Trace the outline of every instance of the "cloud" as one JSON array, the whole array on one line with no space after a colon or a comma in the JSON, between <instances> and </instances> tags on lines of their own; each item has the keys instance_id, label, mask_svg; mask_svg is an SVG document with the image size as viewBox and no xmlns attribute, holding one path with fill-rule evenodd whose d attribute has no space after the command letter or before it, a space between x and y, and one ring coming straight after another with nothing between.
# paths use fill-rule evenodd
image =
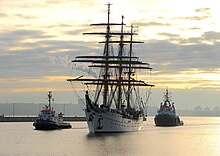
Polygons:
<instances>
[{"instance_id":1,"label":"cloud","mask_svg":"<svg viewBox=\"0 0 220 156\"><path fill-rule=\"evenodd\" d=\"M0 17L4 18L8 16L6 13L0 13Z\"/></svg>"},{"instance_id":2,"label":"cloud","mask_svg":"<svg viewBox=\"0 0 220 156\"><path fill-rule=\"evenodd\" d=\"M181 36L177 34L167 33L158 33L158 35L170 37L168 38L171 38L176 37L174 38L179 37Z\"/></svg>"},{"instance_id":3,"label":"cloud","mask_svg":"<svg viewBox=\"0 0 220 156\"><path fill-rule=\"evenodd\" d=\"M220 40L220 32L210 31L206 32L205 32L199 37L182 38L181 35L177 34L162 32L161 32L156 35L165 36L169 38L167 39L171 42L175 42L182 45L183 44L187 45L191 44L191 45L195 44L199 44L203 43L208 44L206 43L211 44L218 43ZM199 28L194 28L194 30L196 30Z\"/></svg>"},{"instance_id":4,"label":"cloud","mask_svg":"<svg viewBox=\"0 0 220 156\"><path fill-rule=\"evenodd\" d=\"M189 17L184 17L174 18L176 21L176 19L181 20L202 20L210 17L208 16L193 16Z\"/></svg>"},{"instance_id":5,"label":"cloud","mask_svg":"<svg viewBox=\"0 0 220 156\"><path fill-rule=\"evenodd\" d=\"M131 22L136 24L134 25L137 25L141 27L156 27L154 26L163 27L172 26L172 24L166 23L153 22L143 23L145 22L142 23L133 21Z\"/></svg>"},{"instance_id":6,"label":"cloud","mask_svg":"<svg viewBox=\"0 0 220 156\"><path fill-rule=\"evenodd\" d=\"M90 7L95 4L102 6L102 10L106 13L106 6L101 2L84 0L79 2L77 1L67 0L65 4L59 0L49 0L45 1L39 1L27 3L27 1L19 2L13 2L13 7L16 7L16 12L11 11L10 2L5 1L8 13L0 13L0 17L7 21L5 25L8 30L0 33L0 67L1 77L5 79L15 78L18 80L25 80L37 78L42 81L41 85L46 85L49 75L51 82L58 82L58 76L62 76L69 75L71 71L71 60L78 55L87 55L88 53L92 55L100 54L103 52L98 50L102 45L98 45L94 40L90 38L85 41L80 33L85 32L89 32L92 30L98 31L99 29L90 28L89 25L82 25L81 20L82 17L85 23L93 20L86 16L88 9L91 16L95 15L91 13L98 7ZM193 14L178 17L174 14L171 16L164 16L169 14L169 10L165 13L160 10L158 14L154 15L155 21L146 22L146 12L150 13L152 10L143 11L143 7L139 13L141 20L134 20L130 22L139 25L141 29L148 28L153 31L152 27L156 27L155 34L161 36L168 38L163 40L157 38L153 39L148 39L143 45L134 45L134 49L137 49L137 54L142 61L150 63L153 70L158 78L155 80L165 85L166 80L170 83L177 83L183 85L185 81L180 77L184 75L179 71L186 71L196 69L210 72L216 70L219 66L220 34L214 30L204 32L200 25L187 25L187 29L201 32L201 36L187 37L184 38L175 31L169 31L169 27L173 28L177 26L179 21L190 22L193 20L201 22L205 19L211 18L211 8L199 8L195 9ZM78 75L81 72L96 76L95 72L80 64L74 71L74 75ZM173 76L170 80L162 76L170 74ZM44 86L34 86L37 88L44 88ZM100 18L99 13L94 16ZM187 83L196 83L196 80ZM68 16L72 18L64 19ZM121 10L118 11L121 16ZM104 13L103 17L107 18ZM39 83L31 81L35 84ZM28 86L23 87L28 89ZM202 81L198 83L203 83L203 79Z\"/></svg>"},{"instance_id":7,"label":"cloud","mask_svg":"<svg viewBox=\"0 0 220 156\"><path fill-rule=\"evenodd\" d=\"M91 30L87 28L89 27L87 26L85 27L88 27L84 29L83 26L80 26L80 29L77 29L69 31L65 31L62 33L65 33L67 35L82 35L82 32L87 32Z\"/></svg>"},{"instance_id":8,"label":"cloud","mask_svg":"<svg viewBox=\"0 0 220 156\"><path fill-rule=\"evenodd\" d=\"M47 87L49 88L45 87L41 88L37 87L31 88L33 87L27 88L21 87L23 88L11 88L1 89L0 87L0 92L16 92L20 93L25 92L46 92L50 90L55 91L59 90L60 91L70 91L73 89L71 88L59 88ZM77 89L80 90L82 89Z\"/></svg>"},{"instance_id":9,"label":"cloud","mask_svg":"<svg viewBox=\"0 0 220 156\"><path fill-rule=\"evenodd\" d=\"M69 65L66 61L70 61L75 55L74 51L79 51L75 54L81 53L79 49L83 49L81 43L77 41L61 40L54 40L53 35L47 35L44 31L36 30L18 30L14 31L1 33L0 42L1 42L0 53L0 67L1 65L0 72L2 73L2 77L25 77L23 76L32 77L36 76L45 75L58 74L60 71L60 74L68 74L65 72L69 69L63 69ZM52 58L56 60L55 63L52 63ZM56 52L55 54L51 52Z\"/></svg>"},{"instance_id":10,"label":"cloud","mask_svg":"<svg viewBox=\"0 0 220 156\"><path fill-rule=\"evenodd\" d=\"M191 30L201 30L201 28L197 27L194 27L190 28L187 29Z\"/></svg>"},{"instance_id":11,"label":"cloud","mask_svg":"<svg viewBox=\"0 0 220 156\"><path fill-rule=\"evenodd\" d=\"M210 32L204 32L206 33L202 34L202 39L205 40L212 42L216 42L220 40L220 32L208 31Z\"/></svg>"},{"instance_id":12,"label":"cloud","mask_svg":"<svg viewBox=\"0 0 220 156\"><path fill-rule=\"evenodd\" d=\"M185 17L176 17L172 19L176 20L193 20L198 21L206 19L211 17L211 9L209 8L197 8L199 9L195 9L195 14L199 14L198 15Z\"/></svg>"},{"instance_id":13,"label":"cloud","mask_svg":"<svg viewBox=\"0 0 220 156\"><path fill-rule=\"evenodd\" d=\"M70 57L67 55L61 56L63 55L59 55L57 56L48 56L48 59L54 64L60 64L64 66L62 67L66 67L70 66L71 61L70 63Z\"/></svg>"},{"instance_id":14,"label":"cloud","mask_svg":"<svg viewBox=\"0 0 220 156\"><path fill-rule=\"evenodd\" d=\"M57 76L62 75L69 75L71 66L70 62L75 56L88 54L88 52L97 53L96 47L93 46L98 44L97 43L91 42L86 42L63 40L54 40L52 35L47 35L44 31L28 30L19 30L10 32L1 34L1 40L2 44L1 51L0 64L2 68L0 70L4 78L14 77L23 79L51 75ZM170 40L148 40L144 45L135 45L133 49L137 49L137 54L141 59L142 61L150 63L154 73L155 70L156 75L170 74L182 76L179 72L188 69L213 70L219 67L219 61L220 55L218 52L220 49L219 36L219 32L210 31L201 35L201 38L196 38L182 39L178 34L164 33L157 33L160 35L168 36ZM87 74L96 77L96 73L84 66L76 66L74 75L78 75L79 71L82 71ZM206 41L212 41L214 45L211 45L203 42ZM22 42L27 38L34 42ZM164 84L166 80L158 80L159 83ZM179 81L172 81L182 85ZM184 43L192 43L186 46ZM170 42L176 40L176 43ZM190 81L194 83L195 81Z\"/></svg>"},{"instance_id":15,"label":"cloud","mask_svg":"<svg viewBox=\"0 0 220 156\"><path fill-rule=\"evenodd\" d=\"M194 11L196 12L198 12L201 13L199 12L203 13L210 14L211 9L209 8L199 8Z\"/></svg>"},{"instance_id":16,"label":"cloud","mask_svg":"<svg viewBox=\"0 0 220 156\"><path fill-rule=\"evenodd\" d=\"M169 86L172 88L177 88L181 89L188 88L188 89L195 88L207 88L218 89L219 87L220 81L219 83L220 69L211 71L210 72L204 69L205 70L202 70L198 68L196 69L197 68L194 69L187 69L175 72L176 73L171 72L167 73L163 72L157 72L152 75L153 78L152 79L160 86ZM184 82L184 83L181 82L185 81Z\"/></svg>"},{"instance_id":17,"label":"cloud","mask_svg":"<svg viewBox=\"0 0 220 156\"><path fill-rule=\"evenodd\" d=\"M76 67L75 65L74 70L82 71L85 75L85 73L88 75L90 75L94 77L95 78L97 78L97 74L99 73L94 72L92 69L87 67L88 66L79 65L77 66Z\"/></svg>"},{"instance_id":18,"label":"cloud","mask_svg":"<svg viewBox=\"0 0 220 156\"><path fill-rule=\"evenodd\" d=\"M29 19L37 19L39 17L33 16L32 16L21 14L14 14L14 16L18 18Z\"/></svg>"},{"instance_id":19,"label":"cloud","mask_svg":"<svg viewBox=\"0 0 220 156\"><path fill-rule=\"evenodd\" d=\"M156 71L161 71L169 73L170 71L178 73L178 71L189 69L197 68L205 70L212 70L218 68L219 68L218 58L220 58L220 43L215 41L213 45L201 42L202 38L199 42L199 39L195 39L196 43L197 44L191 44L187 45L169 42L168 40L156 40L148 41L143 45L140 47L136 46L138 53L143 60L147 60ZM190 38L188 42L192 42L192 38L191 40ZM186 41L187 43L187 38Z\"/></svg>"},{"instance_id":20,"label":"cloud","mask_svg":"<svg viewBox=\"0 0 220 156\"><path fill-rule=\"evenodd\" d=\"M40 40L41 39L46 39L54 37L53 35L48 35L44 32L40 30L33 30L21 29L19 30L19 29L17 30L4 32L0 34L1 35L0 37L0 41L4 43L8 43L8 41L10 45L11 42L15 43L19 43L19 45L22 41L26 40L30 39L29 40L33 39L32 40L36 39Z\"/></svg>"},{"instance_id":21,"label":"cloud","mask_svg":"<svg viewBox=\"0 0 220 156\"><path fill-rule=\"evenodd\" d=\"M202 38L200 37L192 37L190 38L186 38L188 39L182 38L172 38L171 40L176 42L182 45L189 45L200 44L202 42Z\"/></svg>"}]
</instances>

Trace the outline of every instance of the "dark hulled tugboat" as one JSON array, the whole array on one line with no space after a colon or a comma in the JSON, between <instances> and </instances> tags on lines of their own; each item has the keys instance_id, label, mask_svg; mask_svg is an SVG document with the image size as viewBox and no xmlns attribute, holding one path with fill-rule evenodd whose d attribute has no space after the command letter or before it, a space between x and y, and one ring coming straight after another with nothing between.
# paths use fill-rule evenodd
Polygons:
<instances>
[{"instance_id":1,"label":"dark hulled tugboat","mask_svg":"<svg viewBox=\"0 0 220 156\"><path fill-rule=\"evenodd\" d=\"M180 121L179 115L178 117L176 114L176 112L175 107L173 102L171 105L170 95L168 91L168 89L166 89L165 96L164 94L165 99L163 103L161 103L160 108L158 111L158 113L155 117L154 119L156 126L179 126L183 125L183 121Z\"/></svg>"},{"instance_id":2,"label":"dark hulled tugboat","mask_svg":"<svg viewBox=\"0 0 220 156\"><path fill-rule=\"evenodd\" d=\"M51 104L53 100L52 95L52 91L49 91L48 96L48 103L50 103L43 108L38 116L38 117L33 124L36 130L50 130L59 129L70 128L72 127L71 124L67 123L63 123L63 115L62 113L56 114L55 110L53 110L52 106L51 108Z\"/></svg>"}]
</instances>

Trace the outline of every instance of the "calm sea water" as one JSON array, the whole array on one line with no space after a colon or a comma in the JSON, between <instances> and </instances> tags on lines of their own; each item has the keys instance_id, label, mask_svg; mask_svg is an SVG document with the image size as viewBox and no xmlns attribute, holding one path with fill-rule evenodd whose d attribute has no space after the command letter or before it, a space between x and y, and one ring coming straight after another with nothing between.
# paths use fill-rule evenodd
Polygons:
<instances>
[{"instance_id":1,"label":"calm sea water","mask_svg":"<svg viewBox=\"0 0 220 156\"><path fill-rule=\"evenodd\" d=\"M0 123L0 155L3 156L168 156L220 156L220 117L181 117L185 124L184 126L174 127L155 127L153 121L153 117L148 117L148 121L144 123L143 129L138 132L114 134L89 135L86 122L72 122L73 129L68 129L48 131L40 131L34 130L32 123Z\"/></svg>"}]
</instances>

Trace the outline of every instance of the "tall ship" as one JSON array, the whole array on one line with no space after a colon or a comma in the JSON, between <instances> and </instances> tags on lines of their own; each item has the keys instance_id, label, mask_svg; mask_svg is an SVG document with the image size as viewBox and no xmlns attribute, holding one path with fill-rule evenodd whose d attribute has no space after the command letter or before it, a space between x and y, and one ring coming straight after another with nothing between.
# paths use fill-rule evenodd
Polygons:
<instances>
[{"instance_id":1,"label":"tall ship","mask_svg":"<svg viewBox=\"0 0 220 156\"><path fill-rule=\"evenodd\" d=\"M158 113L155 117L154 119L156 126L178 126L183 125L183 121L180 120L179 116L176 115L176 110L174 104L174 102L171 103L171 96L168 90L167 88L164 96L164 103L163 101L160 105L160 109L159 107Z\"/></svg>"},{"instance_id":2,"label":"tall ship","mask_svg":"<svg viewBox=\"0 0 220 156\"><path fill-rule=\"evenodd\" d=\"M87 67L98 69L98 76L95 78L85 78L82 76L75 78L67 79L67 81L73 82L77 81L82 82L87 86L88 90L85 91L85 102L86 106L85 111L88 127L90 133L121 132L128 132L141 130L143 121L145 117L144 110L144 100L141 96L139 87L144 87L148 89L155 85L153 85L148 83L137 78L137 71L144 70L150 71L152 68L146 63L139 61L139 57L136 57L133 50L133 44L144 43L142 42L133 40L133 36L138 34L134 32L133 24L129 28L129 32L125 31L124 15L122 19L121 23L114 23L110 22L110 4L108 4L107 17L107 22L105 23L91 24L91 26L105 26L107 31L103 32L83 33L89 35L100 35L104 36L105 40L98 43L104 44L103 54L99 56L78 56L71 62L78 63L84 63L91 64ZM115 52L113 47L115 43L118 47ZM120 29L118 31L112 31L112 27ZM90 84L96 91L89 89Z\"/></svg>"},{"instance_id":3,"label":"tall ship","mask_svg":"<svg viewBox=\"0 0 220 156\"><path fill-rule=\"evenodd\" d=\"M34 126L36 130L52 130L57 129L70 128L72 127L71 124L63 122L63 113L59 112L61 113L57 114L51 105L53 100L55 100L52 97L52 91L49 91L48 94L48 105L45 105L45 106L40 112L37 119L34 121L33 126Z\"/></svg>"}]
</instances>

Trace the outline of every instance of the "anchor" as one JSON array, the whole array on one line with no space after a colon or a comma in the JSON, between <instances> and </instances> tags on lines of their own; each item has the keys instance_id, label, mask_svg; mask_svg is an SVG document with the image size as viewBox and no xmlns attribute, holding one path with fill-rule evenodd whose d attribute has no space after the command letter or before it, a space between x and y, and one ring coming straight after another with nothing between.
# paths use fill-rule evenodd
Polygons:
<instances>
[{"instance_id":1,"label":"anchor","mask_svg":"<svg viewBox=\"0 0 220 156\"><path fill-rule=\"evenodd\" d=\"M103 126L101 126L101 120L103 120L103 118L99 118L98 120L98 124L97 129L99 130L103 129Z\"/></svg>"}]
</instances>

